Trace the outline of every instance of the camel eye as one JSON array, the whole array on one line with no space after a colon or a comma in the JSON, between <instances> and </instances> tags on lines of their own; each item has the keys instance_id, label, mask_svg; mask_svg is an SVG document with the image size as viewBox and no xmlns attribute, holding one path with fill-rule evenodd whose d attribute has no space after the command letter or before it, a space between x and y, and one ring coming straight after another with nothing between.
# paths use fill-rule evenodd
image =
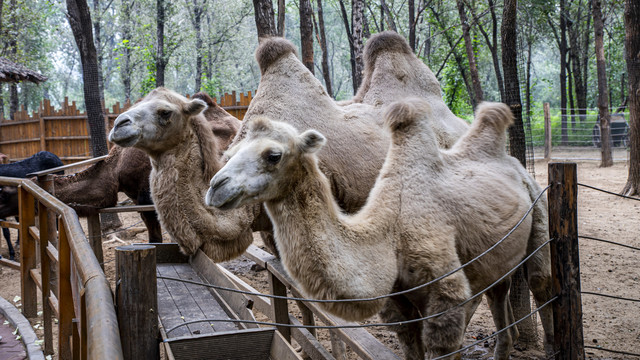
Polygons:
<instances>
[{"instance_id":1,"label":"camel eye","mask_svg":"<svg viewBox=\"0 0 640 360\"><path fill-rule=\"evenodd\" d=\"M267 162L271 164L276 164L280 161L282 154L279 152L275 152L269 151L265 153L264 157Z\"/></svg>"},{"instance_id":2,"label":"camel eye","mask_svg":"<svg viewBox=\"0 0 640 360\"><path fill-rule=\"evenodd\" d=\"M172 113L172 111L168 110L160 110L158 113L160 117L166 120L168 120L170 117Z\"/></svg>"}]
</instances>

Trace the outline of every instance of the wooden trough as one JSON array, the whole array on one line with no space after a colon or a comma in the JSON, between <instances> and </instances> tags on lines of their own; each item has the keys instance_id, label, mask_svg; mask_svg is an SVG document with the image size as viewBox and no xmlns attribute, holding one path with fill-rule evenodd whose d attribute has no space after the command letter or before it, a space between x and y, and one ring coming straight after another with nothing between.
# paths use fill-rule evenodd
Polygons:
<instances>
[{"instance_id":1,"label":"wooden trough","mask_svg":"<svg viewBox=\"0 0 640 360\"><path fill-rule=\"evenodd\" d=\"M209 359L279 359L286 360L301 359L293 348L274 327L261 328L255 324L247 324L236 322L202 322L179 327L167 334L167 330L191 320L205 319L256 320L251 309L253 302L242 294L226 291L221 291L202 286L163 279L157 279L157 295L160 330L166 359L186 360ZM180 254L177 244L156 244L156 271L157 275L207 283L238 289L231 277L237 282L243 282L214 262L200 251L190 258Z\"/></svg>"}]
</instances>

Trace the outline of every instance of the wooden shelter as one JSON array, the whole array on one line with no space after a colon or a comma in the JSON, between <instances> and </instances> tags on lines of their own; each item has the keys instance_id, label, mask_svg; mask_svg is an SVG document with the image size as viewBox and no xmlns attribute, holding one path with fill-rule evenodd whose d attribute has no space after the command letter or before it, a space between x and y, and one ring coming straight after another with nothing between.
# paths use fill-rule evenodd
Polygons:
<instances>
[{"instance_id":1,"label":"wooden shelter","mask_svg":"<svg viewBox=\"0 0 640 360\"><path fill-rule=\"evenodd\" d=\"M22 65L13 62L5 58L0 57L0 82L10 82L15 83L23 81L27 81L32 82L38 84L43 82L47 80L48 78L35 71L29 69Z\"/></svg>"}]
</instances>

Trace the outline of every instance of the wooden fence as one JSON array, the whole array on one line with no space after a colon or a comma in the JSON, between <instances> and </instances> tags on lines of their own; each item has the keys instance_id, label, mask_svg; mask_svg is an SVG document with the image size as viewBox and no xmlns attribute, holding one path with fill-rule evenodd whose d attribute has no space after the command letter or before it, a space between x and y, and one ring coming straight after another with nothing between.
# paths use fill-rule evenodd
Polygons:
<instances>
[{"instance_id":1,"label":"wooden fence","mask_svg":"<svg viewBox=\"0 0 640 360\"><path fill-rule=\"evenodd\" d=\"M75 101L70 103L66 97L61 108L56 110L47 99L42 101L37 112L29 114L23 109L15 113L12 120L3 120L0 124L0 153L7 154L12 161L17 161L31 156L39 151L49 151L59 156L65 164L91 158L89 142L89 136L86 113L81 113L77 108ZM252 99L252 93L240 93L238 97L235 91L230 94L226 93L219 100L213 99L232 115L242 120ZM110 108L105 110L105 131L109 131L118 115L130 107L130 103L121 104L118 102Z\"/></svg>"}]
</instances>

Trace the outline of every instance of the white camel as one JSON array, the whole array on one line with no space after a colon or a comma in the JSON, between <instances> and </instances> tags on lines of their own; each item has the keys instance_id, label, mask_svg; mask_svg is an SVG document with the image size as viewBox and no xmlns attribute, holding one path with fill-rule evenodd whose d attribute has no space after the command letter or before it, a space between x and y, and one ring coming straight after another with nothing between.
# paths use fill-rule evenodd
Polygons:
<instances>
[{"instance_id":1,"label":"white camel","mask_svg":"<svg viewBox=\"0 0 640 360\"><path fill-rule=\"evenodd\" d=\"M439 149L432 127L433 117L425 100L414 100L390 106L385 121L392 131L392 142L382 169L364 207L356 214L344 215L332 195L329 181L319 168L316 154L325 143L325 137L315 130L307 130L300 134L291 125L262 118L253 119L244 139L228 151L229 161L211 180L205 202L222 209L231 209L263 201L273 224L276 243L287 271L303 288L310 297L325 299L367 298L411 288L449 272L488 248L505 235L520 219L531 205L526 173L519 162L505 153L505 128L513 122L510 110L504 104L484 104L478 108L476 119L471 129L449 150ZM440 317L396 328L407 359L423 359L426 351L432 356L443 355L460 348L467 323L477 305L477 300L462 307L453 307L493 283L520 261L528 253L529 239L533 226L532 216L528 216L507 240L476 262L430 286L392 299L386 304L381 301L324 304L327 310L345 319L362 320L381 310L383 318L389 321L405 320L450 310ZM510 280L506 279L486 292L497 329L509 325L508 291ZM511 350L513 333L508 331L499 335L495 353L496 359L507 359ZM531 270L546 282L550 279L546 252L537 253ZM547 301L550 295L548 286L533 289L537 301ZM542 316L548 331L550 315L547 311Z\"/></svg>"}]
</instances>

